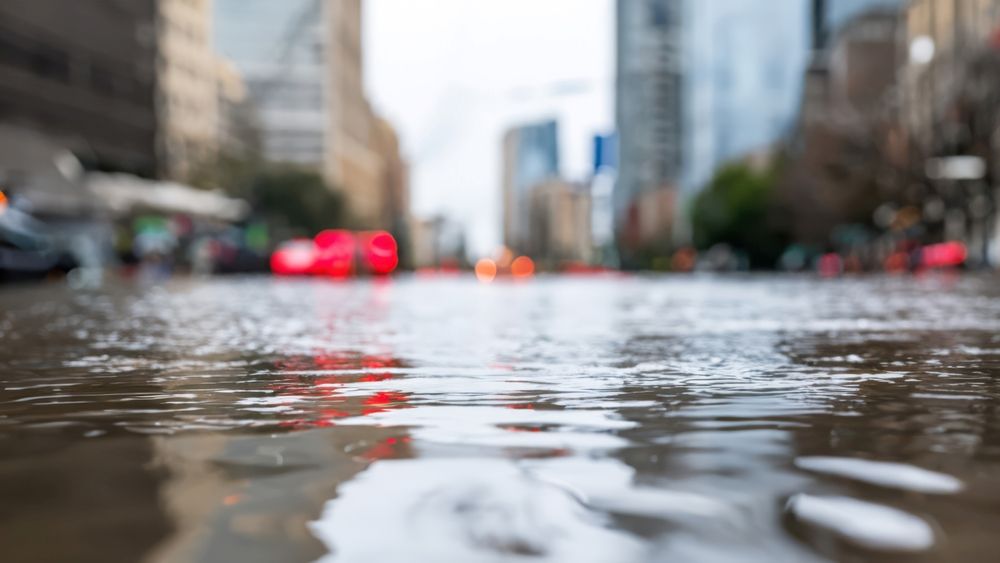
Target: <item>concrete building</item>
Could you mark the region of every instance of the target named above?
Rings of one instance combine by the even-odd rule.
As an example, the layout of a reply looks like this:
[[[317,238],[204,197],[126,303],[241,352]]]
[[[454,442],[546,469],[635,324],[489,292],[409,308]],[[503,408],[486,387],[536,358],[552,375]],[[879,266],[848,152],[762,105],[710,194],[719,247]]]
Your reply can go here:
[[[891,192],[893,162],[889,151],[895,131],[893,125],[896,78],[902,63],[898,38],[900,15],[893,9],[876,8],[850,20],[832,33],[817,33],[816,51],[806,76],[799,122],[793,139],[791,157],[784,168],[784,179],[779,190],[788,213],[784,220],[794,241],[820,248],[830,243],[831,234],[838,226],[869,223],[882,194]],[[819,18],[814,24],[821,29],[826,23]]]
[[[216,86],[218,110],[218,146],[220,151],[231,154],[249,154],[259,152],[259,143],[256,117],[249,97],[249,93],[242,75],[231,61],[221,57],[216,57]]]
[[[400,176],[405,170],[394,133],[390,133],[371,108],[364,90],[363,71],[362,0],[217,0],[218,50],[244,74],[250,98],[258,113],[262,153],[267,160],[305,165],[322,173],[330,186],[344,194],[355,228],[390,228],[395,219],[389,220],[390,193],[399,192],[406,183]]]
[[[181,181],[188,179],[195,167],[211,161],[218,149],[220,124],[217,58],[214,51],[212,36],[212,0],[160,0],[156,3],[158,8],[158,94],[157,101],[160,123],[159,128],[162,176]]]
[[[593,249],[591,222],[591,198],[588,186],[556,179],[543,182],[533,187],[530,194],[530,228],[532,236],[526,253],[541,265],[550,268],[556,268],[567,263],[589,263],[593,256]]]
[[[386,201],[385,164],[377,150],[378,123],[364,91],[363,71],[362,14],[361,0],[328,0],[326,17],[329,33],[327,48],[330,95],[329,100],[329,154],[324,171],[329,182],[343,190],[355,221],[361,226],[384,227],[382,203]]]
[[[417,269],[436,268],[457,269],[467,265],[464,229],[460,224],[443,216],[438,216],[429,218],[413,219],[411,229],[412,266]]]
[[[378,222],[380,227],[396,233],[398,238],[406,232],[410,219],[409,165],[402,156],[398,135],[392,125],[386,119],[376,119],[375,140],[374,145],[382,166],[382,180],[383,186],[378,207]]]
[[[530,224],[531,190],[541,183],[559,178],[560,170],[558,135],[558,125],[554,120],[521,126],[508,130],[503,139],[503,177],[502,181],[503,215],[503,243],[515,252],[528,253],[534,236]]]
[[[0,4],[0,121],[44,133],[55,143],[69,149],[89,168],[127,171],[152,177],[157,171],[157,115],[155,106],[157,46],[155,3],[151,0],[118,1],[110,0],[6,0]]]

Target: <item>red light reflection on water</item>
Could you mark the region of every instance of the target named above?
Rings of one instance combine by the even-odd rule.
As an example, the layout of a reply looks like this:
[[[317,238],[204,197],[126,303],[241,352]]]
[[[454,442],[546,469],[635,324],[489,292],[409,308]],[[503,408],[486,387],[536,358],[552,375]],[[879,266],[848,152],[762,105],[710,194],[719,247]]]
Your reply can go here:
[[[280,423],[284,428],[301,429],[334,426],[338,419],[359,416],[366,416],[395,409],[406,408],[410,397],[407,393],[381,389],[373,390],[371,394],[358,396],[356,391],[365,388],[364,384],[388,382],[399,376],[389,371],[365,373],[369,370],[390,369],[402,366],[400,361],[392,357],[350,354],[323,354],[310,357],[288,358],[276,363],[278,370],[285,373],[285,378],[269,386],[276,397],[288,397],[288,402],[278,403],[304,411],[302,417]],[[343,393],[347,387],[356,392]],[[309,373],[317,371],[326,372],[321,374]]]
[[[361,454],[361,458],[371,461],[404,457],[409,456],[409,446],[412,439],[408,436],[402,437],[389,437],[379,442]]]

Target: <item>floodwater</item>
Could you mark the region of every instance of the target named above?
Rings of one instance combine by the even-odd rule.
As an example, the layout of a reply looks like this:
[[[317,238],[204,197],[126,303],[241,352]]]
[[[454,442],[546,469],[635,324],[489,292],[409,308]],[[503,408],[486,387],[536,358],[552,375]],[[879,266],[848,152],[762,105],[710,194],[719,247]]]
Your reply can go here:
[[[0,290],[0,543],[5,561],[258,561],[413,562],[876,561],[996,561],[1000,541],[1000,278],[934,275],[921,277],[843,279],[667,277],[550,278],[480,285],[470,278],[336,282],[256,278],[173,282],[161,287],[116,287],[84,293],[53,286]]]

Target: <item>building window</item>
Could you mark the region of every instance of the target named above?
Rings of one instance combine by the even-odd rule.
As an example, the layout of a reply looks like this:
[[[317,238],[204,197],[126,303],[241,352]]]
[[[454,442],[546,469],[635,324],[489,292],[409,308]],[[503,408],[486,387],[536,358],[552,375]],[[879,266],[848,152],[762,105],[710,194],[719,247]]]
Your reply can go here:
[[[671,13],[670,2],[674,0],[651,0],[649,5],[650,9],[650,19],[653,25],[657,27],[666,27],[671,25]]]

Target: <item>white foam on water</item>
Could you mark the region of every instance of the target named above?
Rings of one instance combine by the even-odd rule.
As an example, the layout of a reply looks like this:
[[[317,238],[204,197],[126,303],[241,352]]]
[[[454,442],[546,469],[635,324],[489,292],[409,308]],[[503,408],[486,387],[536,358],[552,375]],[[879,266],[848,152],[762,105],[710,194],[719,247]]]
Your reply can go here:
[[[790,498],[786,509],[804,523],[831,531],[850,543],[863,547],[877,550],[914,552],[927,550],[933,546],[935,539],[931,526],[921,518],[894,508],[845,497],[819,497],[803,494],[797,494]]]
[[[321,561],[340,562],[427,562],[460,561],[464,563],[527,561],[535,563],[571,561],[584,563],[644,561],[647,548],[634,536],[607,528],[600,515],[587,509],[564,490],[530,477],[513,463],[505,460],[441,460],[380,461],[338,490],[338,497],[328,502],[320,519],[310,524],[311,530],[332,552]]]
[[[910,465],[890,462],[882,462],[860,459],[816,456],[818,457],[800,457],[795,460],[796,467],[813,472],[847,478],[880,486],[916,492],[932,494],[952,494],[960,491],[965,487],[962,481],[950,475],[931,471]]]

